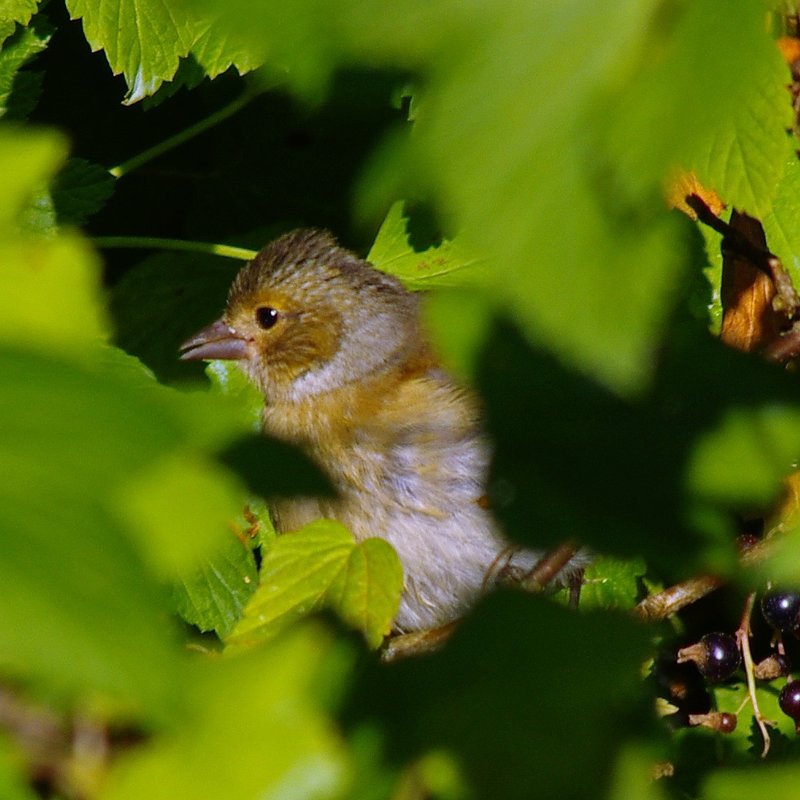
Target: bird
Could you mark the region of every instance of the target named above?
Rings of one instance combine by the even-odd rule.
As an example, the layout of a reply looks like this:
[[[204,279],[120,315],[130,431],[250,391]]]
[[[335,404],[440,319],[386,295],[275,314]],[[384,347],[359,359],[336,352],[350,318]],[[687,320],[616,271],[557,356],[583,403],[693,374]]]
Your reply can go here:
[[[462,617],[483,593],[499,581],[514,581],[531,572],[544,553],[512,546],[497,526],[485,498],[491,448],[482,427],[480,405],[475,394],[443,369],[422,323],[419,295],[338,244],[330,233],[316,229],[297,229],[268,244],[234,277],[223,315],[181,345],[183,360],[235,359],[264,397],[263,432],[300,448],[325,472],[337,493],[334,498],[295,498],[272,501],[270,511],[278,533],[289,533],[319,518],[334,518],[346,526],[358,542],[377,535],[395,548],[403,567],[404,586],[392,632],[399,634],[440,628]],[[574,559],[557,576],[562,583],[582,565]]]

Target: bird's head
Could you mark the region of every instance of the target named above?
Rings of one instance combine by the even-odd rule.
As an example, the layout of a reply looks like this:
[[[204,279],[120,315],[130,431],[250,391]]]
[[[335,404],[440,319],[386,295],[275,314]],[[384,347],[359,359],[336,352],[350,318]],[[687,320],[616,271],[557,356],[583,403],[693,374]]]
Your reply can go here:
[[[315,230],[299,230],[286,234],[266,247],[238,273],[231,287],[224,315],[182,344],[182,359],[236,359],[269,401],[296,401],[355,382],[405,357],[419,337],[417,299],[394,278],[380,272],[338,245],[330,234]]]

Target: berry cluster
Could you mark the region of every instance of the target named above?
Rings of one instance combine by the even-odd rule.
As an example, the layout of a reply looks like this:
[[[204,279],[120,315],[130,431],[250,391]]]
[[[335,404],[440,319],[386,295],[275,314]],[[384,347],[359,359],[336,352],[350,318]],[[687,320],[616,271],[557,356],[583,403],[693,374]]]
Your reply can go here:
[[[790,675],[790,665],[784,647],[782,637],[787,635],[800,639],[800,591],[781,589],[772,589],[764,593],[761,599],[761,609],[763,617],[773,631],[772,644],[774,649],[770,655],[752,666],[751,678],[768,681]],[[715,632],[706,634],[697,642],[678,651],[677,663],[693,662],[702,676],[709,682],[720,682],[730,678],[742,667],[742,654],[738,637],[728,633]],[[797,730],[800,735],[800,680],[790,679],[781,690],[779,701],[781,710],[794,721]],[[707,714],[693,714],[688,717],[691,725],[703,725],[724,733],[729,733],[736,728],[736,715],[713,711]]]

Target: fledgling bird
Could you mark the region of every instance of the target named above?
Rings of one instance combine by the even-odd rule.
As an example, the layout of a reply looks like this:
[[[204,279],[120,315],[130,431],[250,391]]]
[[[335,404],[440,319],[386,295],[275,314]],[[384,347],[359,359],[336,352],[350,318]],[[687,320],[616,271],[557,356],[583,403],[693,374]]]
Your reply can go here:
[[[328,475],[338,495],[335,499],[306,498],[277,501],[272,509],[278,531],[287,533],[323,516],[346,524],[358,541],[377,535],[391,542],[403,564],[405,584],[394,630],[405,633],[440,626],[464,614],[480,594],[499,579],[528,572],[543,554],[511,547],[495,525],[484,500],[489,451],[481,430],[476,399],[440,367],[420,324],[419,299],[400,283],[339,246],[329,233],[313,230],[296,230],[269,244],[235,276],[223,316],[183,344],[183,359],[236,359],[264,396],[263,426],[265,433],[303,448]]]

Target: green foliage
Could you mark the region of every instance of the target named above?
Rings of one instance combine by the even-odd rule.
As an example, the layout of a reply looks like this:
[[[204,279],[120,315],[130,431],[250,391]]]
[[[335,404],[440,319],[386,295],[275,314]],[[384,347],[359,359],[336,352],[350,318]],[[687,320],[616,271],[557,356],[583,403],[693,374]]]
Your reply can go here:
[[[126,0],[6,1],[0,3],[0,530],[0,687],[12,697],[29,695],[64,717],[68,732],[95,720],[114,758],[91,768],[77,741],[64,746],[49,794],[118,800],[135,797],[502,798],[752,797],[756,792],[790,793],[800,777],[794,728],[776,706],[781,681],[757,685],[757,701],[774,726],[772,765],[756,769],[761,743],[745,706],[730,737],[658,722],[642,665],[673,646],[674,629],[694,637],[696,620],[645,628],[630,617],[645,588],[706,572],[729,577],[712,628],[734,629],[745,592],[771,579],[800,586],[800,547],[796,524],[756,572],[739,574],[734,520],[766,517],[800,454],[797,375],[725,348],[710,332],[721,315],[719,235],[695,229],[661,200],[676,169],[691,169],[728,204],[762,219],[769,245],[800,285],[797,160],[787,70],[765,26],[762,0],[744,0],[721,11],[715,0],[540,2],[286,2]],[[580,611],[521,593],[486,598],[439,653],[384,666],[373,651],[390,631],[403,587],[402,564],[383,538],[360,541],[332,519],[277,538],[268,517],[272,497],[328,495],[330,484],[304,454],[259,435],[263,399],[235,364],[180,362],[179,343],[219,316],[238,263],[211,254],[137,253],[137,235],[256,248],[297,224],[324,227],[412,289],[425,291],[425,318],[441,360],[480,392],[493,453],[487,490],[496,515],[512,541],[541,549],[574,540],[600,554],[586,570]],[[3,714],[8,736],[0,742],[0,796],[27,800],[37,755]],[[709,694],[715,709],[736,712],[747,697],[739,674]],[[670,760],[675,780],[650,781],[653,762]]]
[[[351,533],[339,523],[331,520],[319,520],[292,534],[276,538],[267,549],[261,569],[262,582],[244,612],[242,619],[228,638],[228,644],[236,646],[249,646],[273,637],[290,623],[313,611],[327,606],[335,609],[346,622],[363,631],[370,645],[376,648],[390,631],[392,621],[397,612],[403,583],[401,565],[395,552],[384,540],[375,538],[356,543]]]

